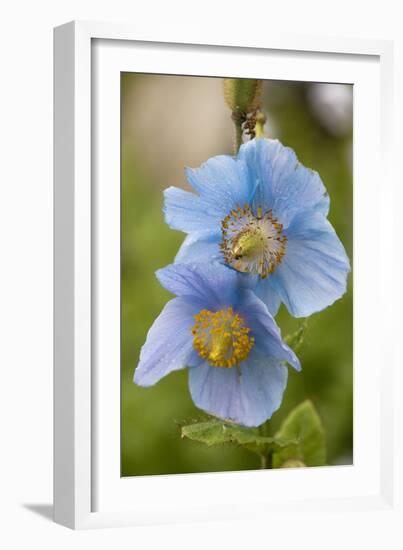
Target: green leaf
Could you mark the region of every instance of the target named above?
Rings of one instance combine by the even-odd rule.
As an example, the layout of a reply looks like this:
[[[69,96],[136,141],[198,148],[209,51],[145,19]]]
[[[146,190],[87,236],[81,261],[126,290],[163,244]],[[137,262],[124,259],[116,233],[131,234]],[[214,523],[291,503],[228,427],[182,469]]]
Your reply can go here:
[[[279,452],[288,449],[291,454],[297,452],[298,441],[294,438],[272,437],[267,437],[260,435],[257,429],[243,427],[235,424],[215,419],[207,421],[191,424],[182,427],[181,434],[183,438],[187,438],[191,440],[203,443],[209,446],[220,444],[233,444],[241,446],[248,450],[261,456],[265,456],[270,452],[276,451]]]
[[[314,406],[311,401],[307,400],[295,408],[285,419],[275,437],[282,439],[298,439],[298,444],[296,447],[277,450],[273,453],[273,468],[304,466],[320,466],[326,464],[326,451],[325,434],[321,420]]]

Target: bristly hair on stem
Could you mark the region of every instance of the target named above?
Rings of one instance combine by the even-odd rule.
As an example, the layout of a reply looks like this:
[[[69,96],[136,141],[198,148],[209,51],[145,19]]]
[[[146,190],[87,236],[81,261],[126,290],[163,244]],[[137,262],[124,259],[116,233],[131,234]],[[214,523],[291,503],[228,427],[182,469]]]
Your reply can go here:
[[[243,141],[243,125],[246,119],[245,113],[238,111],[233,111],[231,117],[233,121],[234,125],[234,145],[233,143],[234,156],[236,156]]]

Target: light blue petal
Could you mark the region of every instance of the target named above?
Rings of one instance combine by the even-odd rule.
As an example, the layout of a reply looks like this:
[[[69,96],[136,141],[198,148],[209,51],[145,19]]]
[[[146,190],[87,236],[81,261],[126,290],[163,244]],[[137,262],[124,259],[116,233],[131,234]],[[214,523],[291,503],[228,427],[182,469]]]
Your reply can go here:
[[[134,382],[141,386],[151,386],[171,372],[189,366],[194,366],[200,364],[200,360],[193,347],[193,339],[191,331],[194,321],[193,315],[199,310],[194,304],[184,298],[175,298],[167,303],[161,313],[154,322],[147,335],[146,341],[141,350],[139,363],[134,374]]]
[[[252,290],[259,299],[263,301],[272,316],[275,316],[277,313],[281,304],[281,300],[277,293],[268,283],[268,279],[261,279],[260,275],[245,274],[241,274],[240,277],[241,277],[240,281],[243,286]]]
[[[213,202],[209,202],[194,194],[175,187],[170,187],[164,191],[164,205],[163,209],[166,223],[172,228],[187,232],[207,230],[205,228],[211,228],[216,230],[220,230],[221,221],[225,214],[223,215],[222,209],[218,208]]]
[[[288,240],[284,257],[274,272],[269,278],[269,283],[285,304],[290,313],[296,317],[306,317],[327,307],[343,296],[346,291],[347,275],[350,270],[349,261],[343,246],[328,220],[319,214],[306,215],[296,217],[287,232]]]
[[[217,233],[214,233],[210,231],[198,231],[190,234],[186,237],[179,250],[175,258],[175,263],[202,263],[222,260],[222,254],[219,245],[221,238],[221,232]]]
[[[284,227],[288,227],[296,215],[305,210],[313,210],[327,217],[329,209],[330,201],[324,186],[318,173],[298,163],[292,172],[277,182],[276,189],[274,190],[273,211],[274,216],[277,217]]]
[[[196,169],[187,168],[186,173],[189,183],[198,194],[204,199],[219,208],[224,214],[236,206],[242,206],[250,201],[254,193],[256,184],[254,179],[249,178],[249,173],[244,162],[229,156],[220,155],[220,156],[213,157]]]
[[[254,201],[255,207],[260,206],[272,209],[274,216],[287,228],[293,217],[302,210],[312,209],[327,216],[329,205],[329,198],[325,188],[318,174],[314,171],[303,166],[298,160],[293,150],[284,146],[277,140],[257,139],[249,142],[241,147],[239,157],[248,165],[249,177],[257,179],[257,186]]]
[[[287,382],[287,368],[276,361],[253,353],[253,357],[242,363],[240,374],[237,368],[225,368],[213,367],[206,364],[189,369],[189,383],[191,395],[196,406],[210,414],[250,427],[258,426],[270,418],[275,411],[279,408]]]
[[[221,236],[210,232],[196,232],[187,236],[182,245],[175,259],[175,263],[194,264],[198,263],[202,264],[212,262],[219,262],[227,267],[227,269],[233,269],[224,263],[222,254],[219,245]],[[267,282],[267,279],[262,280],[258,275],[239,273],[238,274],[238,283],[240,287],[252,289],[255,293],[266,305],[269,311],[273,316],[277,314],[281,301],[279,296]]]
[[[265,206],[270,207],[273,200],[273,196],[271,190],[271,183],[273,178],[272,171],[272,166],[271,159],[267,152],[273,142],[265,139],[254,139],[242,145],[238,153],[238,159],[244,162],[247,168],[249,181],[250,180],[255,182],[255,192],[252,201],[255,206]]]
[[[301,369],[300,361],[292,350],[281,340],[281,332],[274,319],[263,302],[250,290],[246,290],[241,293],[241,298],[238,306],[237,311],[245,321],[248,327],[252,329],[251,334],[255,339],[255,346],[257,351],[279,361],[286,361],[299,372]]]
[[[198,195],[173,187],[168,188],[164,193],[165,198],[164,209],[166,222],[173,228],[188,232],[210,229],[214,231],[220,230],[221,221],[227,215],[231,209],[248,203],[253,195],[256,182],[248,178],[248,173],[244,163],[229,156],[222,155],[211,158],[198,169],[186,169],[186,174],[189,182]]]
[[[218,263],[196,263],[192,264],[172,264],[156,272],[156,276],[164,288],[176,295],[181,296],[185,296],[197,301],[204,308],[210,309],[214,310],[225,306],[236,305],[238,299],[237,286],[237,273],[231,269],[229,269]]]

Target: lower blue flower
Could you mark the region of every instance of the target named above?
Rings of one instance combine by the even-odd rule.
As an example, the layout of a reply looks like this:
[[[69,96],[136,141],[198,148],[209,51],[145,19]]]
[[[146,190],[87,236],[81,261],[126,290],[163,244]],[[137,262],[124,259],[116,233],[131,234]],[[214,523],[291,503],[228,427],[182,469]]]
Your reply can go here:
[[[287,382],[287,372],[286,362],[297,370],[301,369],[300,362],[292,350],[282,341],[280,331],[264,303],[249,289],[239,284],[239,274],[215,262],[214,264],[174,264],[158,271],[157,276],[162,285],[177,296],[168,302],[148,333],[146,341],[141,350],[139,363],[134,373],[134,382],[141,386],[151,386],[172,371],[189,367],[189,385],[192,398],[196,406],[210,414],[246,426],[258,426],[270,418],[280,405]]]

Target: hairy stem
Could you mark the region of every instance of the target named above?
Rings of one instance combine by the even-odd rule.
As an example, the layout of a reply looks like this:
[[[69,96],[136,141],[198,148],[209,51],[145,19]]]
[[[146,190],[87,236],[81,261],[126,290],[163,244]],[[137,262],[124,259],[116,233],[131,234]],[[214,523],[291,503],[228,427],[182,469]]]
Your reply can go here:
[[[263,469],[271,469],[272,467],[272,456],[270,451],[267,455],[260,455],[260,468]],[[268,433],[268,421],[267,421],[258,427],[259,436],[266,437]]]
[[[242,140],[243,132],[242,125],[244,121],[244,118],[242,114],[238,112],[234,111],[232,114],[232,118],[234,125],[234,156],[236,156],[243,141]]]
[[[255,133],[256,138],[261,138],[265,137],[264,130],[264,125],[266,121],[266,117],[262,111],[258,111],[256,118]]]

